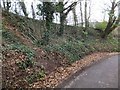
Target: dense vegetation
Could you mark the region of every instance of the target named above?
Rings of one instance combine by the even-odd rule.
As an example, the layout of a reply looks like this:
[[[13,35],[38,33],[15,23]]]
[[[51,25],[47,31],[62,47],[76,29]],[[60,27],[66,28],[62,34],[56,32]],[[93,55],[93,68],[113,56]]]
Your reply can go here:
[[[110,10],[109,19],[108,23],[107,21],[100,22],[95,25],[95,27],[90,26],[90,22],[88,18],[85,16],[85,28],[84,25],[76,26],[78,25],[66,25],[65,22],[66,18],[70,11],[74,10],[75,5],[76,6],[77,2],[71,3],[68,7],[64,8],[67,3],[59,2],[56,3],[52,2],[44,2],[43,4],[39,4],[38,7],[39,11],[37,12],[38,14],[43,16],[43,20],[39,20],[35,19],[34,9],[32,9],[33,13],[33,18],[29,18],[26,9],[24,2],[19,3],[24,14],[24,16],[23,16],[10,12],[11,2],[3,3],[2,14],[2,48],[3,60],[2,58],[3,64],[3,80],[4,87],[30,87],[30,85],[40,80],[43,80],[45,76],[49,75],[52,71],[56,70],[56,68],[61,66],[66,67],[72,63],[78,60],[80,60],[85,56],[92,53],[97,52],[120,52],[120,48],[118,46],[118,38],[119,36],[111,32],[119,25],[119,16],[115,18],[114,10],[115,12],[116,2],[112,2],[112,7]],[[54,13],[57,13],[56,12],[60,14],[60,24],[53,23]],[[87,1],[85,5],[87,8]],[[87,14],[86,8],[85,13]]]

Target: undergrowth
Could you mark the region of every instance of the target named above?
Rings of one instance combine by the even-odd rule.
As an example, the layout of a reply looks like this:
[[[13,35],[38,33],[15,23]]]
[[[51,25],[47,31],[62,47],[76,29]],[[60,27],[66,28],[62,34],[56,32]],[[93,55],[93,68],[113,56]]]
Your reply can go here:
[[[28,57],[24,59],[27,59],[25,60],[17,63],[17,64],[20,69],[26,69],[28,67],[32,67],[34,65],[34,61],[33,60],[35,55],[33,50],[26,46],[22,44],[19,40],[20,39],[16,37],[13,33],[9,32],[9,30],[4,29],[2,30],[2,34],[3,40],[7,43],[1,48],[3,48],[2,51],[5,52],[12,50],[16,51],[20,53],[22,53]]]
[[[45,76],[45,71],[44,70],[40,70],[40,71],[36,73],[32,73],[32,74],[26,77],[26,81],[31,84],[32,83],[37,81],[38,80],[42,80]]]
[[[85,41],[84,42],[79,40],[73,41],[71,41],[67,40],[66,42],[59,44],[51,44],[44,47],[43,47],[46,51],[50,52],[49,51],[53,52],[54,51],[65,54],[66,58],[67,56],[68,58],[69,59],[71,63],[82,58],[86,55],[94,52],[110,52],[114,51],[116,52],[118,51],[119,53],[120,49],[118,48],[118,44],[119,44],[117,39],[115,38],[110,38],[110,37],[106,40],[94,39],[89,41],[89,39]]]
[[[50,43],[49,44],[45,46],[41,46],[41,42],[42,43],[40,39],[37,39],[35,42],[32,38],[31,40],[33,40],[35,45],[39,46],[39,47],[44,49],[49,52],[49,51],[52,52],[56,51],[57,52],[62,53],[71,61],[69,62],[73,62],[80,59],[84,56],[93,52],[99,52],[105,51],[109,52],[116,51],[120,51],[118,47],[118,43],[119,44],[116,38],[112,37],[110,37],[106,40],[101,40],[103,39],[97,38],[99,37],[99,33],[95,30],[93,28],[89,28],[88,32],[80,32],[83,30],[79,30],[80,28],[77,31],[77,32],[74,30],[76,32],[76,36],[74,33],[75,32],[70,32],[69,28],[76,29],[72,26],[69,27],[66,27],[66,29],[68,28],[67,32],[66,33],[63,37],[60,37],[61,38],[60,42],[58,39],[59,39],[60,38],[56,36],[51,34],[50,37],[50,42],[53,38],[53,42],[58,40],[57,44],[56,42]],[[17,23],[18,28],[19,30],[28,34],[30,33],[28,32],[33,30],[27,25],[26,26],[26,22],[23,17],[20,17],[12,15],[13,16],[8,17],[8,21],[9,20],[11,21],[13,18],[18,21],[13,21],[12,23],[13,25]],[[33,53],[32,53],[24,46],[17,46],[20,44],[16,44],[12,45],[13,50],[14,48],[26,53],[29,58],[31,59],[33,57]],[[19,40],[14,39],[13,35],[5,31],[3,34],[3,35],[6,39],[6,41],[11,41],[11,39],[13,43],[18,43],[16,42],[20,40],[18,39]],[[96,28],[100,29],[104,29],[105,25],[103,25],[107,22],[101,22],[103,23],[98,23],[96,26]],[[81,34],[79,35],[77,35],[77,34],[82,33],[85,38],[83,38]],[[5,13],[4,13],[4,14],[8,15]],[[65,39],[62,39],[64,37]],[[17,18],[19,19],[16,19]],[[70,34],[71,33],[73,34]]]
[[[117,38],[112,36],[109,36],[108,39],[104,40],[99,38],[100,34],[95,30],[93,28],[89,28],[88,32],[82,32],[81,28],[79,26],[79,28],[76,32],[73,26],[66,27],[65,31],[66,31],[64,35],[62,37],[58,37],[55,32],[54,28],[52,29],[54,33],[53,35],[51,32],[50,37],[50,43],[45,46],[46,45],[41,45],[42,42],[40,38],[34,38],[39,34],[33,34],[33,29],[26,25],[27,21],[27,20],[21,17],[22,18],[18,18],[18,16],[14,16],[14,15],[11,16],[7,15],[10,16],[5,19],[9,21],[5,21],[4,23],[8,22],[14,26],[18,29],[18,31],[23,33],[30,38],[32,42],[33,40],[34,46],[38,47],[37,46],[45,50],[49,53],[50,52],[57,52],[63,54],[64,54],[71,64],[72,63],[76,61],[81,59],[86,55],[90,54],[94,52],[120,52],[119,43]],[[34,61],[35,57],[35,51],[32,49],[22,44],[19,39],[16,35],[3,28],[2,34],[3,42],[5,42],[5,46],[4,44],[1,51],[6,52],[12,50],[19,52],[25,55],[26,56],[25,60],[19,60],[21,61],[15,64],[19,67],[19,69],[25,70],[24,71],[30,68],[34,68],[36,62]],[[40,80],[44,78],[45,76],[45,70],[40,70],[36,72],[32,72],[32,74],[27,75],[26,78],[23,78],[30,84],[38,80]],[[102,25],[105,23],[101,23],[101,27],[98,22],[98,24],[95,28],[102,29],[106,26]],[[41,29],[40,33],[43,34]],[[57,57],[56,60],[59,60]],[[74,34],[75,31],[76,33]],[[47,64],[49,64],[48,62]],[[16,19],[17,18],[19,19]]]

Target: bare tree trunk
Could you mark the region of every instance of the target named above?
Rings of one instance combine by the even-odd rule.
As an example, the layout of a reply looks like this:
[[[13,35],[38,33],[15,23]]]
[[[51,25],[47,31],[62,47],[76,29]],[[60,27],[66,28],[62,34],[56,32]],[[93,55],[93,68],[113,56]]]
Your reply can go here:
[[[3,0],[3,5],[4,9],[6,9],[5,0]]]
[[[6,1],[7,5],[6,9],[8,12],[11,6],[11,1],[10,0],[8,1],[9,0]]]
[[[25,16],[28,17],[28,16],[25,4],[23,1],[20,1],[19,3],[22,10]]]
[[[107,38],[108,35],[116,28],[120,21],[120,16],[119,14],[117,20],[115,16],[114,17],[115,13],[115,9],[117,6],[117,2],[116,4],[114,0],[112,3],[112,5],[111,10],[110,10],[108,23],[101,37],[103,38]]]
[[[74,24],[76,27],[78,23],[77,18],[76,11],[75,10],[75,6],[72,11],[73,13]]]
[[[15,2],[15,10],[14,10],[16,14],[18,14],[17,7],[17,2]]]
[[[80,0],[80,7],[81,19],[81,25],[83,28],[83,15],[82,8],[82,4]]]
[[[85,17],[84,15],[85,21],[85,27],[84,31],[86,31],[88,26],[87,15],[87,1],[85,0]]]
[[[68,14],[72,9],[73,11],[73,7],[76,6],[77,2],[74,2],[66,8],[64,8],[64,6],[63,2],[59,2],[59,8],[62,10],[59,11],[60,15],[60,30],[57,32],[58,36],[62,36],[64,32],[64,26],[65,20]],[[66,12],[65,13],[65,11],[66,11]]]
[[[0,8],[2,8],[1,4],[1,0],[0,1]]]
[[[33,1],[31,5],[31,6],[33,19],[35,19],[35,13],[33,5]]]
[[[89,7],[89,14],[87,22],[88,23],[88,27],[89,27],[91,14],[91,0],[88,2],[90,2]]]
[[[7,1],[3,0],[3,8],[8,11],[9,11],[9,10],[11,7],[11,1],[9,0],[10,1],[6,0]]]

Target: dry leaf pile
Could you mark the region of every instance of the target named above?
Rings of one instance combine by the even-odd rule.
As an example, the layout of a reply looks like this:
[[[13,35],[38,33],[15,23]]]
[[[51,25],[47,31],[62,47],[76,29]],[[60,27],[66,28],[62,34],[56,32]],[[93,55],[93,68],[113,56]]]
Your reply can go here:
[[[67,67],[62,67],[56,68],[58,69],[54,72],[52,72],[48,77],[47,75],[43,81],[39,81],[31,85],[31,87],[36,88],[45,88],[47,87],[54,88],[59,84],[63,82],[61,81],[63,81],[69,77],[73,74],[77,72],[79,70],[81,70],[86,67],[89,66],[94,62],[96,62],[102,60],[102,58],[108,57],[114,55],[118,54],[117,52],[113,53],[104,52],[102,53],[98,52],[100,53],[96,53],[89,55],[78,61],[77,61],[71,65]]]

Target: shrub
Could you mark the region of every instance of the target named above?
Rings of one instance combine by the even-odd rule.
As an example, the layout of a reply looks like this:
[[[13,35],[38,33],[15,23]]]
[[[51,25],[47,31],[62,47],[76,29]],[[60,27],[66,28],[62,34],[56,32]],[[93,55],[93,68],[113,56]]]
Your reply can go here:
[[[60,44],[53,44],[45,46],[44,48],[47,52],[51,51],[51,52],[55,51],[61,53],[63,53],[70,61],[70,63],[75,62],[73,61],[79,60],[84,56],[93,52],[104,51],[119,51],[118,44],[119,44],[117,40],[113,38],[108,38],[108,40],[102,41],[104,40],[94,39],[93,39],[89,41],[89,39],[84,41],[85,42],[83,42],[79,40],[75,40],[73,42],[73,40],[71,41],[69,40]]]
[[[19,51],[24,53],[25,54],[30,58],[32,59],[35,55],[35,52],[33,50],[26,46],[21,44],[11,44],[11,46],[10,44],[8,48],[12,50],[19,50]]]
[[[11,43],[20,43],[18,39],[19,38],[16,38],[14,34],[13,34],[7,30],[2,30],[2,38],[8,42]]]
[[[84,55],[87,50],[86,48],[84,51],[83,46],[85,48],[83,44],[83,42],[78,41],[80,42],[73,41],[75,42],[69,41],[68,41],[61,44],[49,45],[43,49],[47,50],[45,51],[55,51],[61,53],[62,53],[67,57],[68,57],[69,60],[70,58],[70,62],[73,62],[79,59]]]
[[[33,60],[29,59],[28,57],[27,60],[20,62],[16,63],[20,69],[24,69],[24,70],[29,67],[33,67],[34,63]]]
[[[107,24],[107,22],[105,21],[101,22],[97,22],[95,25],[96,30],[97,29],[104,30],[106,28]]]
[[[8,50],[18,50],[16,51],[21,52],[27,56],[24,61],[23,61],[16,63],[20,69],[25,69],[29,67],[32,67],[34,65],[34,61],[33,61],[35,54],[35,52],[33,50],[26,46],[21,44],[11,44],[5,48]]]
[[[32,74],[26,77],[26,81],[31,84],[32,83],[38,81],[36,80],[40,80],[44,78],[45,76],[45,71],[44,70],[40,70],[40,71],[36,73],[32,73]]]

